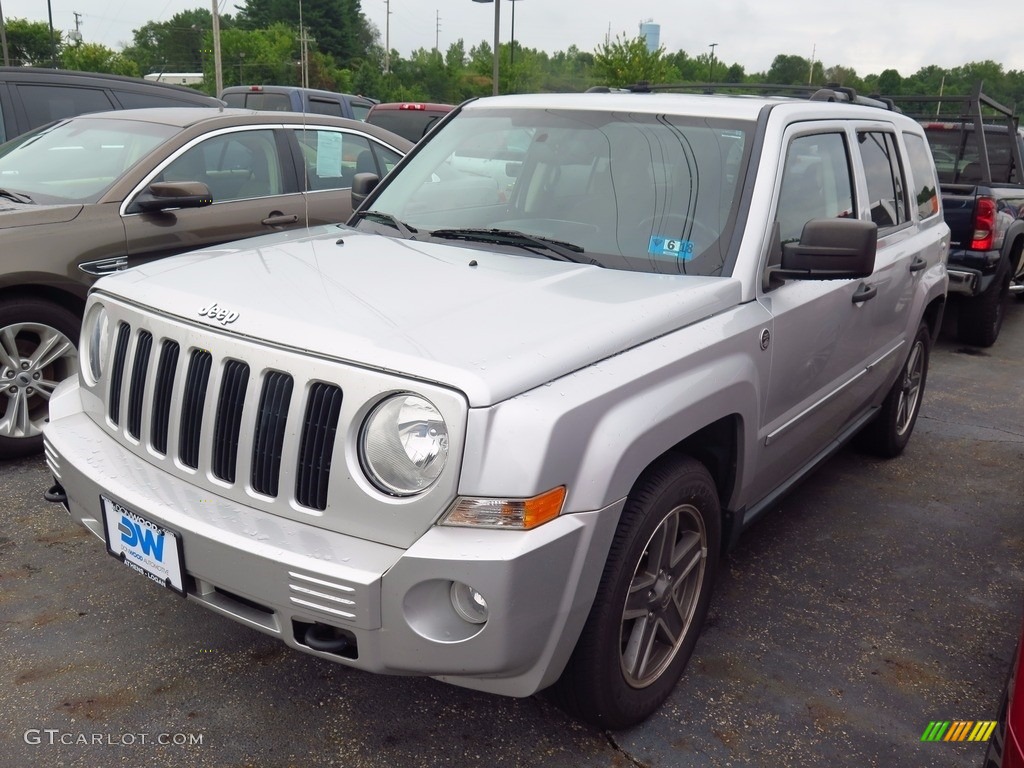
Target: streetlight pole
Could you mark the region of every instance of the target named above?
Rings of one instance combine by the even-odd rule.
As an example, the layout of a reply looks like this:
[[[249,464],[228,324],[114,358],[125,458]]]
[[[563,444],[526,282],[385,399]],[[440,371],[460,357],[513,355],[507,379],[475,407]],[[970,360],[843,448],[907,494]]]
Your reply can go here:
[[[0,7],[0,45],[2,45],[3,64],[5,67],[10,65],[8,46],[6,32],[6,26],[2,12],[2,7]]]
[[[714,82],[714,75],[713,75],[715,59],[715,49],[718,45],[718,43],[709,44],[711,51],[711,56],[709,66],[709,82]]]
[[[495,96],[499,94],[499,61],[500,39],[500,0],[472,0],[481,3],[494,2],[495,7],[494,22],[494,37],[492,77],[493,81],[492,92]]]
[[[218,0],[212,0],[212,30],[215,76],[215,95],[218,99],[223,89],[223,77],[221,53]]]
[[[510,89],[514,94],[516,91],[514,79],[515,77],[514,58],[516,42],[515,33],[515,3],[520,0],[510,0],[511,4],[511,31],[510,54]]]
[[[52,9],[50,0],[47,0],[49,23],[49,31],[51,54],[51,67],[57,70],[56,53],[56,46],[54,36],[52,13]]]

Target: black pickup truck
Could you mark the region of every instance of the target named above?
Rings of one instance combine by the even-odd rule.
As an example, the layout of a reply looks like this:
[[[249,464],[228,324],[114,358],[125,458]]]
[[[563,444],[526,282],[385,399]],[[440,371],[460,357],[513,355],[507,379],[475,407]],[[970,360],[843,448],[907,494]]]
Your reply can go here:
[[[969,96],[905,96],[891,97],[899,107],[923,124],[932,149],[939,180],[944,217],[951,230],[951,245],[948,264],[950,297],[955,299],[958,335],[962,341],[979,346],[991,346],[998,337],[1010,294],[1024,294],[1024,135],[1013,112],[982,93],[980,82]]]

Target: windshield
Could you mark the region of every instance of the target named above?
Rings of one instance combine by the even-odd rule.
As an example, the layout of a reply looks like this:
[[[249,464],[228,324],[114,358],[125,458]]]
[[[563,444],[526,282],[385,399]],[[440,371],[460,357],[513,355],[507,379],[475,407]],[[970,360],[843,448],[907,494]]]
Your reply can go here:
[[[430,239],[433,231],[449,240],[462,229],[468,234],[459,241],[472,243],[479,230],[495,230],[555,241],[580,249],[580,262],[618,269],[676,274],[721,275],[736,214],[738,189],[749,154],[751,124],[682,116],[522,109],[469,109],[427,142],[368,207],[404,224],[416,239]],[[359,225],[399,237],[396,229],[364,218]],[[492,247],[496,238],[479,238]]]
[[[0,146],[0,188],[26,194],[37,203],[93,203],[133,164],[162,142],[182,129],[177,127],[139,121],[92,119],[71,119],[41,129]]]

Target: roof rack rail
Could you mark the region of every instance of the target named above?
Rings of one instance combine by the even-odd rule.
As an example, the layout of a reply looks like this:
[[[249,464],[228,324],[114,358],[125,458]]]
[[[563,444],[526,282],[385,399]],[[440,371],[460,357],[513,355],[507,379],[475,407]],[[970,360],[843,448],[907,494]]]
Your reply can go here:
[[[706,94],[725,93],[731,92],[746,95],[786,96],[811,100],[857,104],[898,111],[891,100],[876,96],[866,97],[858,95],[853,88],[831,83],[824,86],[806,85],[754,83],[722,83],[700,82],[652,84],[644,80],[621,89],[598,86],[589,91],[646,93],[666,91],[692,91]]]

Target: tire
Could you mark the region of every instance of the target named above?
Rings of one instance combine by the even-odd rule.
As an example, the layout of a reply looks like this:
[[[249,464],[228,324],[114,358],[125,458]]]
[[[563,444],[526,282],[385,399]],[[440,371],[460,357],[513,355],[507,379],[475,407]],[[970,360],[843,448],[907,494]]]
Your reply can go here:
[[[881,457],[892,458],[902,453],[910,439],[919,411],[926,383],[931,342],[931,335],[927,325],[923,322],[919,327],[904,365],[884,401],[880,413],[864,430],[857,440],[863,448]]]
[[[1010,291],[1011,275],[1005,259],[1001,264],[996,276],[987,289],[976,297],[962,300],[960,304],[957,329],[959,339],[965,343],[981,347],[991,347],[998,338],[1005,315]]]
[[[0,304],[0,458],[6,459],[38,453],[42,448],[42,430],[48,420],[48,403],[50,395],[59,382],[77,371],[77,343],[81,322],[79,317],[67,309],[44,300],[28,298],[14,300]]]
[[[615,730],[635,725],[653,713],[671,693],[693,652],[707,612],[719,560],[721,536],[721,513],[715,485],[705,466],[686,456],[666,455],[647,470],[634,487],[627,499],[591,611],[568,665],[552,691],[559,704],[571,714],[599,728]]]

